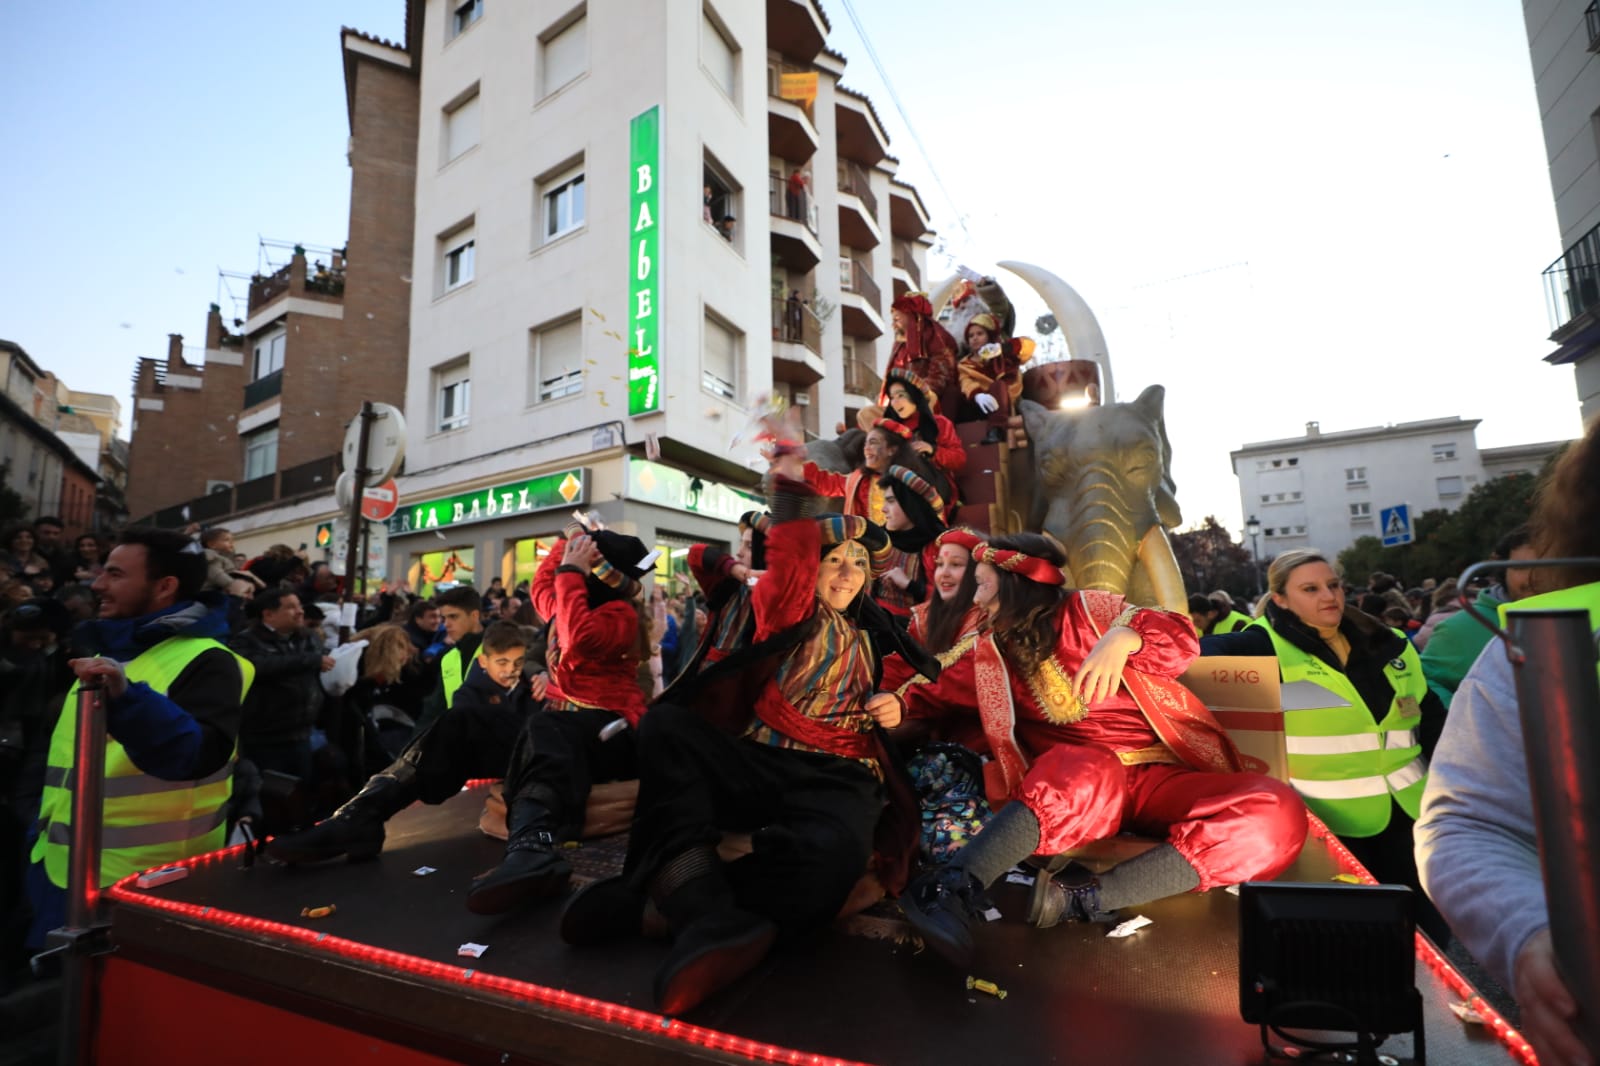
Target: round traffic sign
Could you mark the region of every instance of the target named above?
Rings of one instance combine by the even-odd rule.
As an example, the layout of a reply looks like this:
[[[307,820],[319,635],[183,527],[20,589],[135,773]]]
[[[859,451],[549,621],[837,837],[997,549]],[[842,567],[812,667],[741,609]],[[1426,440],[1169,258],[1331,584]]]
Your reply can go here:
[[[375,522],[384,521],[394,514],[398,505],[398,488],[394,479],[390,478],[375,486],[366,488],[363,493],[360,511],[365,518]]]
[[[389,404],[376,402],[372,404],[374,414],[369,427],[367,455],[367,466],[370,481],[380,482],[393,476],[398,470],[404,455],[405,443],[405,423],[403,415],[399,409]],[[343,441],[342,460],[345,471],[355,471],[358,461],[362,421],[358,414],[348,425]]]

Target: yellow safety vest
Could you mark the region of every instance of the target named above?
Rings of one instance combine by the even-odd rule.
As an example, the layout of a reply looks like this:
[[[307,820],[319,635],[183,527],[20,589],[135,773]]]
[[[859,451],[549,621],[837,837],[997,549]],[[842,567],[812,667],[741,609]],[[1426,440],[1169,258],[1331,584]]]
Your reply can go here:
[[[1391,797],[1413,818],[1417,818],[1428,773],[1416,730],[1421,726],[1420,705],[1428,690],[1416,650],[1407,642],[1401,656],[1383,667],[1395,696],[1384,717],[1376,720],[1348,676],[1282,638],[1264,618],[1253,622],[1271,637],[1280,666],[1290,781],[1310,808],[1336,835],[1358,838],[1374,836],[1386,829],[1392,813]],[[1417,709],[1411,716],[1401,712],[1406,705]]]
[[[122,746],[108,735],[106,739],[102,813],[100,887],[105,887],[130,874],[221,848],[225,841],[225,820],[235,756],[209,777],[195,781],[167,781],[141,772]],[[51,738],[39,819],[39,833],[30,859],[43,863],[51,883],[67,888],[71,838],[72,780],[76,742],[78,684],[73,683]],[[162,695],[193,660],[210,649],[230,650],[218,642],[206,638],[172,637],[145,651],[123,666],[130,683],[142,681]],[[234,654],[241,671],[241,704],[254,678],[254,667],[246,660]]]
[[[462,657],[459,648],[452,647],[440,658],[441,674],[446,709],[453,707],[454,696],[463,682],[465,671]]]
[[[1584,609],[1589,612],[1589,624],[1591,632],[1600,629],[1600,581],[1559,590],[1501,604],[1498,609],[1502,626],[1507,624],[1509,611]]]
[[[1249,616],[1238,611],[1234,610],[1212,626],[1211,635],[1234,633],[1241,630],[1251,624],[1252,620]]]

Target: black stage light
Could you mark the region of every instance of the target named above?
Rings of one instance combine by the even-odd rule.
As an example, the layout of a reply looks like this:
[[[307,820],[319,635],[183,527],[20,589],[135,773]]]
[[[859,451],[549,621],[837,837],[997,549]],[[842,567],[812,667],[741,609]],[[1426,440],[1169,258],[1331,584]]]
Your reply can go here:
[[[1414,1063],[1425,1064],[1425,1041],[1421,997],[1415,985],[1415,900],[1407,886],[1309,883],[1247,882],[1240,886],[1239,978],[1241,1018],[1260,1025],[1263,1045],[1273,1056],[1300,1057],[1308,1052],[1345,1052],[1344,1060],[1375,1066],[1381,1062],[1377,1049],[1391,1034],[1414,1033]],[[1354,1034],[1354,1041],[1339,1042],[1289,1035],[1285,1028]],[[1291,1046],[1285,1049],[1274,1048],[1269,1041],[1269,1029]]]

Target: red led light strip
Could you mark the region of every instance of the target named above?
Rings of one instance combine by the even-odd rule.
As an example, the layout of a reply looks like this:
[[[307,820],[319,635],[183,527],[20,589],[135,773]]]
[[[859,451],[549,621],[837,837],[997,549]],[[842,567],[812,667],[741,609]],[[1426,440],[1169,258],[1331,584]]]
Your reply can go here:
[[[1538,1060],[1532,1046],[1503,1016],[1483,999],[1466,979],[1420,930],[1416,935],[1416,956],[1432,971],[1441,978],[1454,993],[1466,1000],[1467,1004],[1483,1021],[1485,1026],[1508,1050],[1517,1061],[1529,1066],[1538,1066]],[[1379,884],[1376,880],[1333,833],[1315,816],[1308,813],[1311,836],[1323,845],[1335,859],[1343,871],[1358,878],[1365,884]]]
[[[166,899],[135,889],[136,873],[114,883],[105,894],[121,903],[160,910],[228,928],[275,936],[353,959],[477,989],[484,989],[628,1028],[748,1058],[753,1061],[800,1066],[862,1066],[866,1064],[778,1046],[682,1022],[667,1017],[560,990],[375,947],[304,928],[256,918],[216,908]],[[191,868],[227,861],[241,854],[246,846],[242,844],[170,864]]]

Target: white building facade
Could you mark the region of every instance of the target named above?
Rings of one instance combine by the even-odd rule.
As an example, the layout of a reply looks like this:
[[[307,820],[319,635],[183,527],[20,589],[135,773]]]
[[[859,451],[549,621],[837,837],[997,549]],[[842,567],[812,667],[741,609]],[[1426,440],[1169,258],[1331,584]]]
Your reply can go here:
[[[1553,331],[1549,339],[1559,346],[1545,358],[1555,365],[1573,364],[1584,422],[1600,414],[1600,122],[1600,10],[1586,0],[1525,0],[1524,16],[1563,254],[1544,271],[1546,299]]]
[[[1239,481],[1243,514],[1261,522],[1260,558],[1264,561],[1291,548],[1314,547],[1334,556],[1362,536],[1381,536],[1380,515],[1385,508],[1406,504],[1413,522],[1418,514],[1431,509],[1454,510],[1487,475],[1474,436],[1480,420],[1453,417],[1326,433],[1313,421],[1303,437],[1248,443],[1230,454]]]
[[[849,410],[871,399],[889,353],[888,304],[895,293],[919,286],[930,226],[914,190],[895,181],[886,137],[868,101],[838,86],[844,59],[825,50],[827,18],[811,0],[774,0],[767,4],[674,0],[638,5],[573,3],[569,0],[428,0],[420,37],[421,101],[406,419],[409,427],[399,512],[389,521],[389,573],[425,587],[446,570],[483,588],[496,575],[510,586],[532,574],[536,552],[580,506],[680,561],[692,540],[733,540],[738,514],[757,506],[750,447],[729,448],[749,420],[751,398],[772,392],[802,409],[807,431],[828,435]]]

